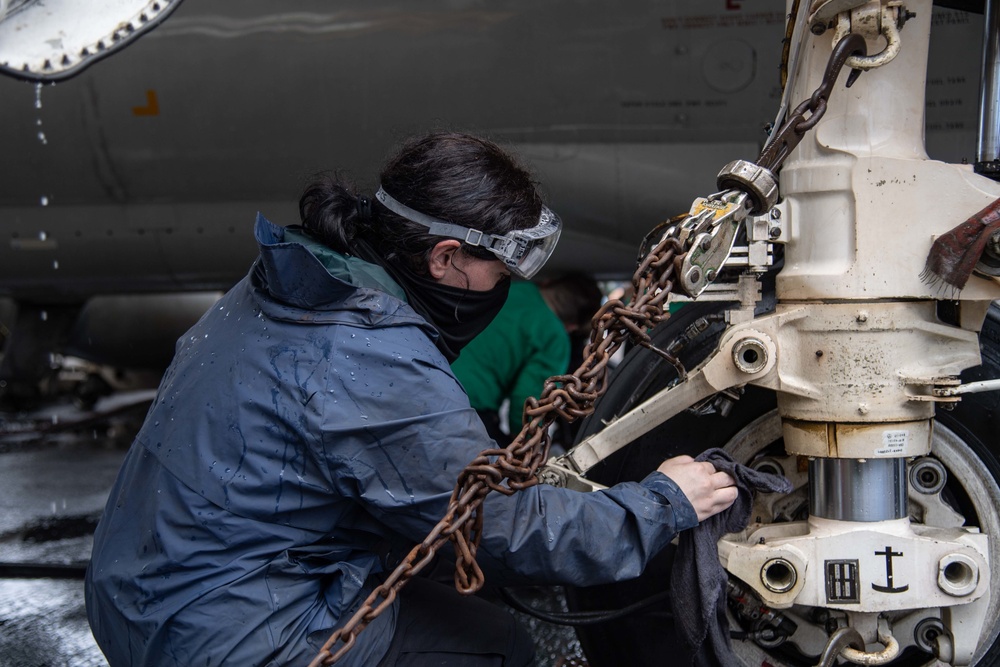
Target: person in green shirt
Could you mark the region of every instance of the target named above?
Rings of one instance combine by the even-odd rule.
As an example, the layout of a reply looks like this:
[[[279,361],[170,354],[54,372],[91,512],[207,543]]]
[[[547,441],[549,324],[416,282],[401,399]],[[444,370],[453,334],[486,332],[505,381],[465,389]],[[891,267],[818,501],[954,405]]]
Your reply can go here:
[[[538,397],[548,377],[567,373],[571,366],[571,334],[588,332],[591,318],[601,305],[602,295],[594,279],[582,273],[572,273],[538,283],[512,282],[507,301],[491,324],[471,341],[452,364],[452,369],[468,393],[472,407],[477,410],[491,436],[501,445],[507,445],[521,430],[523,406],[529,395]],[[499,413],[505,401],[510,401],[505,433]]]

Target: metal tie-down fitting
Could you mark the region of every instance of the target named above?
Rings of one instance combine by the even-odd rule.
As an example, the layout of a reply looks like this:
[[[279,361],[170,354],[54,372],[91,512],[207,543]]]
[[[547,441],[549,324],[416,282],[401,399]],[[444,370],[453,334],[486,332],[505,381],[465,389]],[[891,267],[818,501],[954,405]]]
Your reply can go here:
[[[736,160],[723,167],[717,177],[717,185],[720,190],[737,189],[748,194],[752,203],[751,214],[758,215],[772,208],[778,199],[778,184],[774,173],[767,169],[747,160]]]

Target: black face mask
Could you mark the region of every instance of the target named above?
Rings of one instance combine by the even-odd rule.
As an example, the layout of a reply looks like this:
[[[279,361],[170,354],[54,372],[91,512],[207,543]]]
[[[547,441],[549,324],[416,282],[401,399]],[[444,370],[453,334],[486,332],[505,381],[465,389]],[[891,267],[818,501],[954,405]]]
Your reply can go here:
[[[401,263],[389,262],[380,258],[366,242],[356,240],[354,244],[360,256],[367,261],[374,262],[382,266],[403,289],[406,294],[409,305],[435,327],[439,334],[437,345],[449,362],[456,360],[462,348],[489,325],[499,312],[506,301],[511,281],[507,277],[491,290],[482,291],[453,287],[419,275]]]

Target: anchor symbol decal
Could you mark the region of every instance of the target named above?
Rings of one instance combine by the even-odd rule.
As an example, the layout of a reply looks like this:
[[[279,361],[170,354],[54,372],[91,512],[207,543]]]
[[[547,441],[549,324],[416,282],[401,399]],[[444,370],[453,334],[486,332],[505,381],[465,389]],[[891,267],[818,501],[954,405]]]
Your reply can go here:
[[[886,562],[886,574],[887,586],[878,585],[873,583],[872,588],[877,591],[887,593],[902,593],[908,590],[908,585],[898,587],[894,587],[894,581],[892,561],[893,557],[902,557],[904,553],[892,551],[891,546],[886,546],[885,551],[873,552],[877,555],[884,555]]]

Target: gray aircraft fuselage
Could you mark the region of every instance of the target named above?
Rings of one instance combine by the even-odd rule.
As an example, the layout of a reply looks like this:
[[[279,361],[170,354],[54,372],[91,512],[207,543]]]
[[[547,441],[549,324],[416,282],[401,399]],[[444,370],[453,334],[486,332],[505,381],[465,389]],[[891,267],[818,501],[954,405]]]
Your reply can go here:
[[[716,173],[729,160],[755,158],[778,108],[785,9],[783,0],[686,2],[556,0],[551,2],[437,0],[417,3],[232,0],[186,1],[166,21],[124,50],[57,84],[34,84],[0,76],[0,146],[4,147],[0,193],[0,295],[34,305],[83,304],[93,296],[225,290],[245,274],[257,251],[250,230],[257,210],[278,224],[297,223],[296,199],[310,174],[336,168],[373,193],[379,166],[402,139],[431,130],[461,130],[484,134],[512,148],[538,177],[549,204],[565,220],[566,230],[547,272],[578,268],[606,278],[631,275],[640,238],[658,222],[688,209],[693,198],[714,192]],[[981,16],[936,9],[928,92],[928,145],[944,160],[974,159]]]

